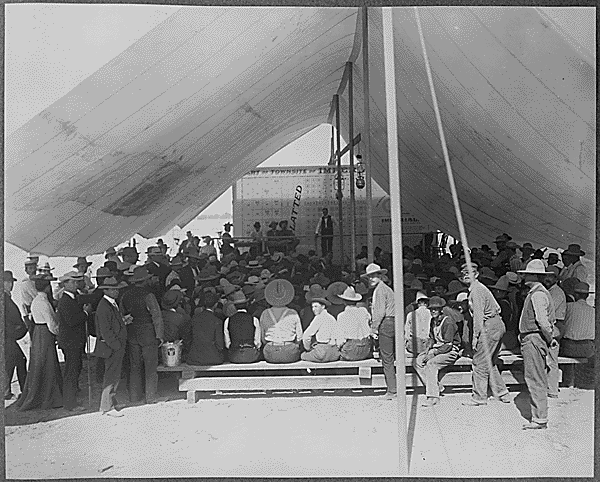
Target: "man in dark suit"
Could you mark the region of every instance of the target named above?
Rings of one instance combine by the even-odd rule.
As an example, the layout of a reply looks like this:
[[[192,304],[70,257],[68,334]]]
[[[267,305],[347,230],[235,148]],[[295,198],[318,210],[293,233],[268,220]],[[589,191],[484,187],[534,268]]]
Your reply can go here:
[[[130,366],[129,383],[130,401],[136,402],[142,399],[144,392],[147,403],[154,403],[158,401],[157,394],[158,376],[157,372],[158,360],[158,342],[164,342],[164,328],[161,310],[157,300],[153,293],[146,287],[151,276],[145,267],[134,268],[133,274],[130,279],[131,286],[125,291],[121,300],[122,314],[132,316],[132,322],[127,325],[127,349],[129,353],[129,362]]]
[[[158,283],[151,286],[151,290],[155,295],[158,301],[160,300],[166,291],[166,280],[172,270],[170,266],[164,264],[164,256],[159,246],[150,246],[147,251],[148,259],[145,265],[148,271],[153,277],[158,278]]]
[[[222,364],[225,358],[223,321],[213,313],[219,300],[218,294],[210,292],[205,294],[204,299],[205,310],[197,310],[192,319],[192,343],[186,360],[188,364],[197,365],[215,365]]]
[[[13,396],[11,389],[11,385],[13,374],[16,367],[18,381],[22,392],[27,375],[26,358],[17,341],[27,334],[27,327],[24,322],[18,307],[11,298],[11,292],[14,286],[14,282],[17,281],[14,277],[12,271],[4,271],[4,301],[5,345],[5,362],[6,384],[4,395],[5,400],[10,400]]]
[[[119,282],[113,277],[107,279],[98,287],[104,291],[104,295],[98,304],[95,316],[96,331],[99,342],[105,344],[111,351],[111,355],[104,359],[104,375],[102,385],[102,392],[100,404],[100,412],[105,415],[116,417],[120,417],[124,415],[116,410],[115,397],[121,376],[122,363],[125,353],[127,338],[127,330],[117,302],[119,295],[119,290],[128,286],[125,282]]]
[[[76,396],[78,389],[78,383],[82,367],[82,355],[86,340],[86,325],[88,317],[77,298],[77,285],[84,278],[81,273],[73,271],[66,274],[59,279],[64,285],[63,295],[58,302],[59,325],[58,344],[63,352],[65,360],[63,375],[63,404],[65,409],[69,411],[81,411],[85,408],[77,404]]]

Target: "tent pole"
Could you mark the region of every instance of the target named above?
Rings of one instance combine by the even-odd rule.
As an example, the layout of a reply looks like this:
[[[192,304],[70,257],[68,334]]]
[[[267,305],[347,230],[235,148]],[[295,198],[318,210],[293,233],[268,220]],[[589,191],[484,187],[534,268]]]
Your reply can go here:
[[[355,258],[357,253],[356,240],[356,208],[355,187],[354,164],[354,139],[353,90],[353,62],[347,62],[348,75],[349,117],[349,136],[350,140],[349,153],[350,157],[349,164],[350,174],[349,178],[350,186],[350,215],[351,253],[350,257],[351,265],[351,273],[356,274],[356,262]]]
[[[336,116],[336,142],[337,170],[337,187],[338,209],[338,220],[339,226],[341,266],[344,267],[344,246],[343,223],[342,184],[342,173],[340,149],[341,142],[340,123],[340,116],[339,95],[335,94],[334,97]]]
[[[372,263],[374,259],[374,245],[373,234],[372,191],[371,166],[370,135],[370,101],[369,78],[368,41],[368,6],[363,8],[362,26],[363,36],[362,42],[363,64],[363,100],[364,124],[363,131],[365,147],[363,157],[363,162],[365,167],[366,193],[366,211],[367,233],[368,263]]]
[[[394,44],[392,14],[392,8],[383,6],[383,38],[387,127],[389,182],[389,189],[391,204],[391,221],[395,315],[396,374],[397,380],[398,419],[399,453],[399,460],[400,476],[408,475],[408,460],[406,418],[405,353],[403,322],[404,317],[403,288],[402,239],[400,182],[399,175],[399,157],[397,115]]]

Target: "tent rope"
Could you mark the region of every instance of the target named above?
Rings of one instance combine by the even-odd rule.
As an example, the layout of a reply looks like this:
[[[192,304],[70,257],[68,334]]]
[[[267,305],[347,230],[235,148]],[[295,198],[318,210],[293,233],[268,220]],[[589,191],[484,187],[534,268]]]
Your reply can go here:
[[[419,33],[422,50],[435,113],[446,169],[451,191],[456,216],[462,245],[469,275],[472,283],[475,279],[473,270],[471,266],[471,259],[468,247],[467,239],[457,193],[452,169],[449,158],[448,151],[443,128],[437,99],[436,95],[428,56],[425,43],[419,14],[418,7],[414,7],[416,21]]]

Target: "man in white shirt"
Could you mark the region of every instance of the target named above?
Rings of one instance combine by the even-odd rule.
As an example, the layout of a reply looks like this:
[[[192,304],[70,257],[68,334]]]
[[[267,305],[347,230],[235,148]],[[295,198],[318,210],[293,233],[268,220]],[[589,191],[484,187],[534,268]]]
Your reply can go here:
[[[307,361],[324,363],[339,360],[340,354],[337,344],[338,335],[337,322],[335,318],[327,312],[326,307],[331,304],[327,299],[312,297],[310,299],[313,312],[315,316],[309,326],[304,333],[302,339],[306,352],[301,354],[301,359]],[[316,342],[311,342],[314,335]]]
[[[337,318],[339,334],[338,343],[340,350],[341,359],[349,361],[355,361],[370,358],[371,354],[371,330],[370,326],[371,316],[366,308],[357,306],[358,302],[362,301],[362,295],[356,292],[353,286],[350,286],[341,294],[337,296],[346,303],[345,310],[338,314]]]

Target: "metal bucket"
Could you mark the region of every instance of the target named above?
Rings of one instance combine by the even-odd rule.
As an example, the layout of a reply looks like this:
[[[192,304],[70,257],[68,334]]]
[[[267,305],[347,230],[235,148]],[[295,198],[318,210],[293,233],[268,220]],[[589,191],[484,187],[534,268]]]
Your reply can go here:
[[[169,367],[173,367],[177,366],[181,364],[182,340],[179,340],[175,342],[166,342],[161,345],[163,365]]]

